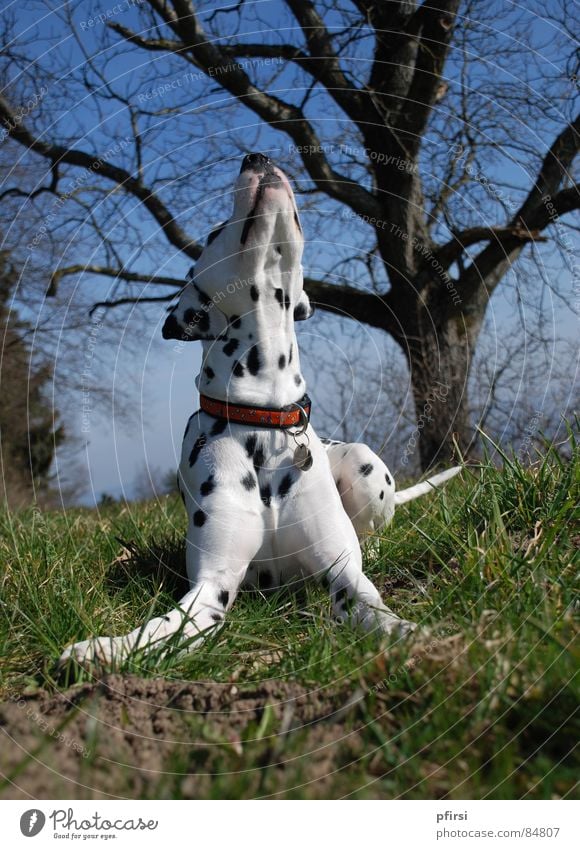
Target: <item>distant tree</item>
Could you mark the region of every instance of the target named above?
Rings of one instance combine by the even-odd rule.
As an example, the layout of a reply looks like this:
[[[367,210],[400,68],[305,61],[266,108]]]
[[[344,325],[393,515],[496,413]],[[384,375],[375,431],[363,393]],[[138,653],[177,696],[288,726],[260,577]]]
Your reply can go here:
[[[177,482],[175,469],[164,470],[147,462],[137,473],[134,478],[131,489],[133,499],[139,501],[143,501],[161,497],[178,492]]]
[[[35,362],[28,339],[32,330],[30,325],[16,316],[9,303],[19,275],[5,251],[0,251],[0,462],[1,469],[0,498],[11,506],[20,506],[33,500],[45,501],[50,497],[51,483],[50,471],[55,449],[65,440],[64,426],[58,422],[58,412],[53,408],[47,395],[52,378],[52,369],[47,361]]]

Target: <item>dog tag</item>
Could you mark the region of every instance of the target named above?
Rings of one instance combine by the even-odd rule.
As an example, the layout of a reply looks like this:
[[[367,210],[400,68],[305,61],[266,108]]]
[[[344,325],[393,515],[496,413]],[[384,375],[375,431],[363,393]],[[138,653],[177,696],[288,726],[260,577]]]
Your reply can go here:
[[[295,466],[302,471],[307,471],[313,466],[313,457],[307,445],[299,444],[295,450],[293,460]]]

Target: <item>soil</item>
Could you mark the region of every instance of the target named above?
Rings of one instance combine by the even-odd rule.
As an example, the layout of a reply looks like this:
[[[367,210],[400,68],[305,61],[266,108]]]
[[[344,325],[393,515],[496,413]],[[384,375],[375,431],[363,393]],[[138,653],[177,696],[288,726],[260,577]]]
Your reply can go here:
[[[40,691],[0,703],[0,771],[11,780],[1,785],[0,797],[5,799],[192,798],[248,798],[279,792],[285,758],[294,763],[283,784],[289,788],[308,781],[311,797],[324,798],[325,777],[361,754],[357,733],[340,727],[358,694],[308,690],[296,684],[270,680],[255,686],[174,681],[110,674],[96,682],[80,684],[55,695]],[[264,769],[268,768],[269,779],[264,783]],[[244,776],[236,784],[236,773]]]

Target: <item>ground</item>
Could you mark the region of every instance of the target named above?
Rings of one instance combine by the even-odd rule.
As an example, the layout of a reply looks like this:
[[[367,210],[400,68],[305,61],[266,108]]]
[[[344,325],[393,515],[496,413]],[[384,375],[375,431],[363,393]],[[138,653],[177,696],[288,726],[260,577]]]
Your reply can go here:
[[[421,625],[411,639],[396,645],[333,623],[324,591],[313,587],[300,596],[243,593],[222,632],[189,656],[135,657],[117,670],[57,669],[56,662],[65,644],[95,633],[120,633],[170,606],[184,589],[183,540],[186,516],[178,499],[45,513],[33,509],[0,517],[1,610],[0,797],[5,798],[571,798],[577,796],[575,746],[578,736],[577,648],[578,498],[580,458],[571,432],[569,442],[530,463],[495,453],[438,493],[398,509],[393,525],[367,543],[365,567],[395,611]]]

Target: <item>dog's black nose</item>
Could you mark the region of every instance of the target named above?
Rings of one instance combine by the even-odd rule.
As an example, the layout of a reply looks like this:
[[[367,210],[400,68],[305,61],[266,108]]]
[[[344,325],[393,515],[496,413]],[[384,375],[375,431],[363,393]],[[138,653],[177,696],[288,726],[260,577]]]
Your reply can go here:
[[[267,171],[273,168],[273,164],[267,156],[261,153],[252,153],[245,156],[242,163],[240,173],[242,173],[247,170],[256,170]]]

